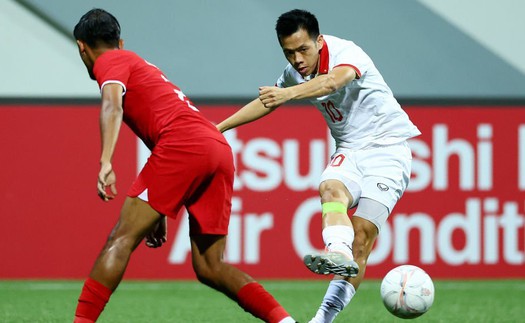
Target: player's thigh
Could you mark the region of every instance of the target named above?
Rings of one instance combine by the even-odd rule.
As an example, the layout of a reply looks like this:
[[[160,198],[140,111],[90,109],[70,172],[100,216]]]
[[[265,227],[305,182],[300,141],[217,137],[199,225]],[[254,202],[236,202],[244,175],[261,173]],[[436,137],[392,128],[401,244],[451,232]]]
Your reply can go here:
[[[361,198],[368,198],[376,201],[387,207],[390,213],[407,188],[410,177],[410,173],[412,157],[410,149],[407,143],[402,143],[369,149],[360,151],[358,161],[360,165],[364,165],[363,170],[362,189]]]
[[[351,197],[349,207],[355,206],[361,195],[361,172],[357,166],[355,152],[348,149],[339,148],[332,157],[331,161],[327,167],[326,167],[321,176],[319,190],[321,197],[329,190],[340,188],[339,183],[345,188],[344,192]]]
[[[112,232],[111,236],[114,240],[121,238],[127,238],[134,242],[139,243],[144,237],[150,231],[160,218],[160,213],[155,210],[146,202],[138,198],[127,197],[123,205],[118,222]]]

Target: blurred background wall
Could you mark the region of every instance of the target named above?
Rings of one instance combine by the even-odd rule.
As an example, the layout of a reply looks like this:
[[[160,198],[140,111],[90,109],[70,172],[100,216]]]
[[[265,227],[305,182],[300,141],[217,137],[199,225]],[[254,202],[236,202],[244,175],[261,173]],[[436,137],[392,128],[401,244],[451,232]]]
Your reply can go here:
[[[399,99],[490,99],[525,100],[525,20],[520,16],[525,10],[525,2],[518,0],[410,0],[402,1],[380,0],[363,1],[343,0],[319,1],[241,0],[197,0],[189,1],[158,0],[153,2],[136,0],[95,1],[35,0],[5,0],[0,3],[0,36],[2,40],[0,55],[0,97],[98,97],[96,85],[88,79],[71,35],[74,25],[87,10],[98,6],[111,12],[120,20],[125,47],[137,52],[158,66],[191,97],[221,99],[250,98],[256,95],[258,86],[273,84],[286,64],[276,39],[274,25],[278,15],[296,7],[306,9],[317,15],[322,32],[353,40],[369,53]]]
[[[395,265],[409,263],[421,266],[435,278],[497,278],[524,277],[525,269],[525,107],[525,2],[521,0],[350,0],[314,1],[246,0],[128,1],[0,0],[0,184],[0,236],[13,243],[0,244],[0,278],[84,278],[115,221],[127,190],[149,154],[128,128],[123,126],[113,164],[118,174],[119,197],[111,203],[102,203],[95,192],[100,146],[98,123],[99,91],[95,82],[90,80],[78,54],[71,30],[81,16],[94,7],[106,8],[120,20],[125,45],[162,69],[197,105],[202,113],[214,123],[222,120],[257,95],[258,86],[274,84],[286,64],[273,28],[279,14],[295,8],[305,8],[318,16],[322,33],[350,39],[366,49],[422,134],[410,140],[413,156],[411,183],[385,225],[368,262],[367,277],[380,278]],[[301,263],[303,254],[322,247],[318,181],[334,147],[316,109],[299,102],[255,123],[225,132],[237,163],[231,222],[225,259],[261,278],[313,278]],[[189,261],[188,221],[185,215],[171,221],[167,246],[153,251],[140,246],[127,274],[134,278],[194,278]],[[271,270],[277,263],[287,263],[292,269],[285,272]]]

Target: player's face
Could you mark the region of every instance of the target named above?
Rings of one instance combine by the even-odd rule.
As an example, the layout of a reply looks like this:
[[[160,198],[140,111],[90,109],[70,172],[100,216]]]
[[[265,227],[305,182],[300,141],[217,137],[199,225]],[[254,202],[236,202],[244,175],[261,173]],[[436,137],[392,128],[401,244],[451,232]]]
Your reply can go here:
[[[304,77],[314,73],[317,71],[319,56],[319,52],[323,45],[323,39],[321,34],[315,40],[310,38],[307,31],[303,29],[299,29],[298,31],[289,36],[280,38],[280,41],[283,52],[286,58],[293,67]]]

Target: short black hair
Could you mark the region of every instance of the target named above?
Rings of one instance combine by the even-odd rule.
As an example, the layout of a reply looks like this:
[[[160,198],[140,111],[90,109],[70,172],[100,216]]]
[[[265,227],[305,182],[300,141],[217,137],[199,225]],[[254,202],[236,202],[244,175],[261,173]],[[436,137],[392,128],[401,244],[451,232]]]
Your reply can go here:
[[[320,33],[319,29],[319,25],[316,17],[311,13],[305,10],[295,9],[282,14],[282,15],[278,18],[275,29],[280,42],[282,37],[286,37],[291,35],[296,32],[300,29],[304,29],[308,34],[312,40],[316,40]]]
[[[75,39],[86,42],[89,46],[94,47],[102,46],[103,45],[111,47],[118,47],[120,38],[120,24],[114,16],[108,12],[102,9],[95,8],[89,11],[81,17],[79,21],[76,25],[73,32]]]

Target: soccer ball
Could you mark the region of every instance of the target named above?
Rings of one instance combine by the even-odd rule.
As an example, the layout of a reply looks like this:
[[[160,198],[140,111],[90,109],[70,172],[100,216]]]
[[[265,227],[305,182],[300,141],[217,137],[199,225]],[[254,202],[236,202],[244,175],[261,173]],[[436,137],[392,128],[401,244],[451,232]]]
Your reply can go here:
[[[434,286],[431,278],[425,271],[418,267],[411,265],[401,265],[389,271],[385,276],[382,281],[380,290],[383,303],[389,312],[400,318],[409,319],[418,317],[427,312],[433,303],[434,297]]]

